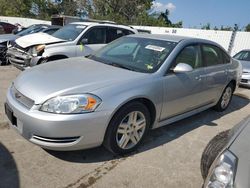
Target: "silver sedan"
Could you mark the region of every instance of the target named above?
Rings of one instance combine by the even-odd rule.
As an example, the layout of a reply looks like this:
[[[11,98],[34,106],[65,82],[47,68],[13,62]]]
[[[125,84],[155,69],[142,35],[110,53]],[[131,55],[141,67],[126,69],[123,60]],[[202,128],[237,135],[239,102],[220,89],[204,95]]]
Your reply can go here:
[[[250,87],[250,50],[243,50],[241,51],[234,56],[235,59],[239,60],[242,65],[243,72],[242,74],[242,78],[240,82],[240,85],[248,87]]]
[[[142,141],[149,129],[157,128],[193,115],[211,107],[219,111],[225,110],[231,101],[232,95],[239,82],[241,74],[241,65],[230,57],[218,44],[205,40],[166,35],[134,35],[121,38],[111,43],[93,55],[88,58],[80,57],[61,60],[54,63],[43,64],[25,71],[19,75],[8,90],[5,111],[14,129],[29,141],[44,148],[54,150],[73,150],[84,149],[103,145],[114,153],[126,153],[135,149]]]

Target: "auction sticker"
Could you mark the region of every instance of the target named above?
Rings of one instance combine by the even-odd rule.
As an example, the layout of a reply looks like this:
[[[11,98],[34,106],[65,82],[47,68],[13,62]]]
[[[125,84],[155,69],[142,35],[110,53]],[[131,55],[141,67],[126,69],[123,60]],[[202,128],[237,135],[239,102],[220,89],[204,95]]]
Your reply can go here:
[[[165,50],[165,48],[158,46],[152,45],[148,45],[144,48],[156,51],[161,52],[164,50]]]

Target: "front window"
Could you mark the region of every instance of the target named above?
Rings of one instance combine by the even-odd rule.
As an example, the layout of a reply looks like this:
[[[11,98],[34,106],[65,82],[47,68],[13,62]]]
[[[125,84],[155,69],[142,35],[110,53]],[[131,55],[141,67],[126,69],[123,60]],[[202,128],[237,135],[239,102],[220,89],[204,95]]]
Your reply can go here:
[[[100,50],[94,55],[93,54],[90,58],[101,62],[107,64],[139,72],[150,73],[156,72],[158,70],[177,44],[176,42],[172,42],[168,41],[152,39],[143,38],[129,37],[123,37],[109,44],[105,47]]]
[[[236,59],[246,61],[250,61],[250,51],[242,51],[240,52],[233,57]]]
[[[71,24],[69,24],[65,26],[60,29],[53,34],[52,35],[57,38],[68,41],[74,41],[82,32],[86,27],[85,25]]]

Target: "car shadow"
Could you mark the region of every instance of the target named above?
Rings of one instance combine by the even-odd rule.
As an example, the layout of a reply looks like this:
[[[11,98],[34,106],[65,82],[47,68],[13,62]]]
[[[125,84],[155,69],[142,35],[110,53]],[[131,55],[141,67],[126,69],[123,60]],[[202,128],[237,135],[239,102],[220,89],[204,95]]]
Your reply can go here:
[[[179,121],[163,127],[150,131],[144,140],[141,146],[134,152],[127,155],[121,156],[117,156],[107,151],[104,147],[100,147],[91,149],[76,151],[69,151],[65,152],[59,151],[46,151],[50,154],[59,159],[71,162],[82,163],[91,163],[107,161],[126,157],[146,151],[157,147],[176,139],[185,134],[202,126],[219,126],[214,121],[220,118],[225,115],[229,114],[242,108],[249,104],[250,100],[249,99],[237,96],[234,96],[231,103],[229,107],[226,111],[222,112],[217,112],[211,109],[205,111],[193,116]]]
[[[8,187],[14,188],[18,188],[20,187],[19,182],[19,175],[18,171],[17,166],[13,157],[12,156],[13,152],[8,151],[8,150],[0,141],[0,187],[3,188],[10,188]]]

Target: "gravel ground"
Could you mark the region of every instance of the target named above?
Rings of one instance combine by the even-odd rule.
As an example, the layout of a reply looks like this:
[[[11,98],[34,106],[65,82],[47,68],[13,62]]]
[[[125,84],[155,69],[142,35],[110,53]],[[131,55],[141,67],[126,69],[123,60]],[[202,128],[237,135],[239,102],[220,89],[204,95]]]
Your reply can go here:
[[[250,90],[245,88],[238,89],[228,110],[222,113],[215,112],[212,110],[208,110],[199,114],[168,126],[151,131],[138,151],[128,156],[121,157],[112,155],[102,147],[88,150],[71,152],[48,152],[26,141],[7,125],[3,107],[6,91],[11,82],[20,72],[16,68],[9,66],[4,67],[0,67],[0,188],[35,187],[47,188],[64,187],[70,188],[73,187],[136,187],[161,187],[178,188],[182,187],[189,188],[199,188],[202,184],[202,180],[199,167],[201,154],[206,145],[211,138],[221,131],[231,128],[250,114]]]

